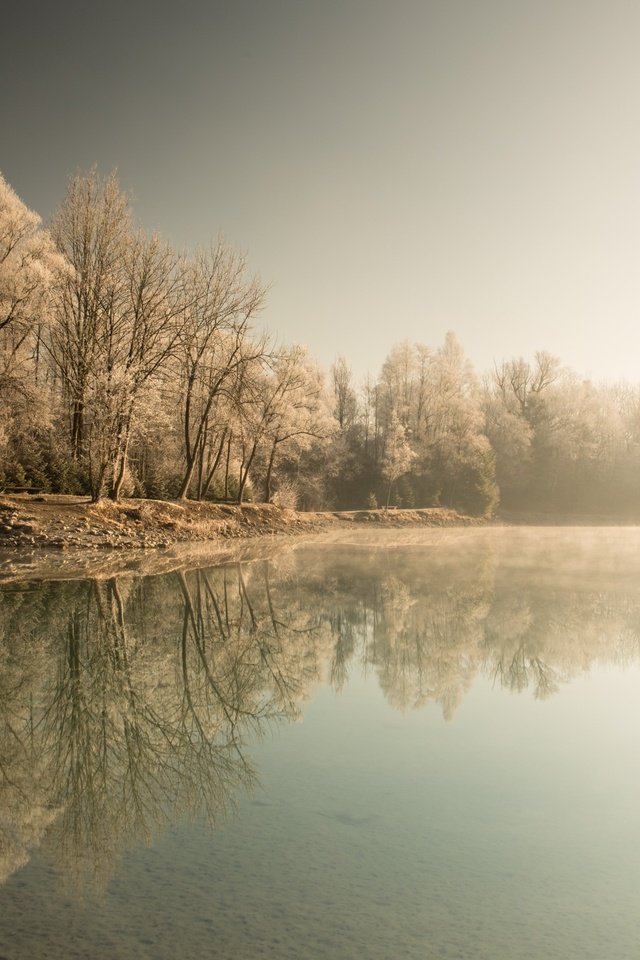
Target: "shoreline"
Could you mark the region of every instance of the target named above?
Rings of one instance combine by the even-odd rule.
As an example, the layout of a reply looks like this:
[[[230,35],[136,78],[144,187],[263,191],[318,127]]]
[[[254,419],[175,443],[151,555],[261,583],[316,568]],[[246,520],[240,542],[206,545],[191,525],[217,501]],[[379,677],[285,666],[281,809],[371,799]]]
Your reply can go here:
[[[129,573],[160,572],[209,557],[223,563],[270,555],[276,549],[286,551],[308,537],[317,542],[349,543],[352,535],[359,541],[375,544],[382,534],[385,542],[395,529],[404,539],[420,537],[422,532],[467,528],[486,529],[536,527],[613,527],[638,526],[637,520],[608,516],[553,517],[547,514],[506,513],[493,519],[465,516],[446,508],[300,512],[269,504],[229,504],[128,499],[116,504],[107,500],[93,505],[87,497],[57,494],[39,495],[0,495],[0,582],[21,579],[62,579],[86,576],[105,577]]]
[[[303,512],[268,504],[247,503],[242,505],[207,502],[124,499],[117,503],[105,499],[93,504],[87,497],[58,494],[37,495],[21,494],[0,494],[0,550],[17,548],[65,550],[69,548],[110,549],[118,550],[164,548],[182,543],[195,543],[314,531],[338,524],[378,524],[402,527],[410,525],[437,527],[483,525],[489,522],[482,518],[464,516],[451,509],[441,508]]]
[[[87,497],[54,494],[44,495],[0,495],[0,579],[13,579],[16,574],[34,576],[76,576],[83,571],[94,571],[103,577],[116,570],[172,567],[193,555],[240,556],[262,544],[271,551],[276,539],[285,546],[305,535],[316,536],[324,531],[366,529],[392,529],[484,526],[489,522],[480,518],[466,517],[444,508],[427,508],[419,510],[370,510],[303,513],[269,504],[226,504],[126,499],[118,504],[106,500],[93,505]]]
[[[266,504],[235,505],[189,502],[126,500],[121,503],[91,504],[88,498],[63,495],[33,496],[0,496],[0,584],[47,580],[103,579],[163,574],[187,567],[269,559],[308,545],[377,550],[397,546],[446,546],[464,537],[474,549],[490,535],[492,544],[502,550],[503,534],[521,537],[520,531],[536,532],[537,542],[543,544],[564,530],[564,539],[591,526],[597,538],[619,536],[614,531],[638,529],[638,521],[609,517],[552,519],[541,514],[497,519],[470,517],[442,508],[372,510],[301,513]]]

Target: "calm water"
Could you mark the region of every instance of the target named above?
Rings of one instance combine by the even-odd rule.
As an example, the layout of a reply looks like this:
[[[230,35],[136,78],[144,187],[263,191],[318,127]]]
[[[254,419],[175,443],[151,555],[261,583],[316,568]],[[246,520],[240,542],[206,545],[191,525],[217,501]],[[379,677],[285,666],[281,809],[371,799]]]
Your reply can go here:
[[[181,570],[150,577],[7,583],[0,589],[0,958],[229,958],[343,958],[635,960],[640,954],[640,530],[470,530],[408,535],[398,544],[390,533],[365,536],[349,544],[287,545],[269,559]]]

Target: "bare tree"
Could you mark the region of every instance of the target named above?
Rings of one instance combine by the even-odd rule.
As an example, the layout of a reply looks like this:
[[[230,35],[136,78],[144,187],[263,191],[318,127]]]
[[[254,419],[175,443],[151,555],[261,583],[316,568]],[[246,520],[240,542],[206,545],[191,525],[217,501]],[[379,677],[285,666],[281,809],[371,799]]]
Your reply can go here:
[[[242,503],[245,489],[258,449],[264,448],[266,459],[264,483],[264,499],[267,503],[271,498],[273,473],[278,452],[285,444],[302,449],[315,439],[326,439],[338,425],[331,412],[331,404],[318,368],[311,362],[304,348],[295,346],[273,358],[270,371],[264,371],[261,376],[254,378],[248,398],[243,405],[238,502]]]
[[[278,452],[286,446],[296,445],[298,449],[306,448],[313,440],[326,440],[338,426],[331,412],[331,406],[320,371],[311,361],[303,348],[295,346],[281,355],[275,360],[270,392],[264,412],[264,430],[269,450],[265,481],[264,498],[267,503],[271,500],[273,473]]]
[[[126,307],[110,341],[111,356],[107,358],[106,368],[118,371],[119,389],[116,394],[115,415],[110,427],[111,447],[109,465],[112,472],[111,496],[117,500],[121,492],[126,470],[129,444],[133,428],[144,429],[144,420],[151,412],[144,410],[145,393],[154,379],[162,373],[181,333],[184,314],[184,281],[182,267],[173,251],[156,236],[148,238],[141,233],[131,238],[125,258],[125,273],[128,295]]]
[[[133,230],[129,205],[114,176],[102,180],[95,170],[84,176],[77,176],[70,182],[67,198],[52,224],[57,243],[73,266],[64,283],[48,341],[50,354],[70,409],[70,436],[72,455],[88,465],[93,500],[99,499],[107,491],[116,501],[122,492],[132,431],[144,429],[146,400],[150,386],[162,372],[177,342],[184,316],[184,270],[172,249],[155,235],[149,237]]]
[[[558,380],[560,373],[560,361],[549,353],[540,351],[535,353],[535,359],[533,365],[521,358],[506,361],[494,368],[494,380],[497,389],[507,404],[511,404],[515,401],[521,414],[529,420],[531,412],[531,402],[533,398],[537,398],[546,389]]]
[[[101,353],[109,349],[109,339],[126,306],[126,279],[123,267],[126,249],[131,237],[131,218],[128,202],[114,175],[102,180],[95,169],[88,174],[73,177],[68,186],[66,199],[52,222],[52,232],[60,252],[65,256],[71,267],[62,287],[58,307],[48,340],[50,354],[61,382],[70,412],[70,439],[73,458],[77,460],[86,454],[86,428],[87,410],[96,372],[99,368]]]
[[[331,367],[331,376],[335,401],[334,414],[341,430],[346,430],[354,423],[358,410],[357,396],[352,384],[352,374],[346,360],[343,356],[339,356]]]
[[[266,353],[265,339],[250,341],[250,322],[264,304],[265,289],[257,278],[246,278],[246,260],[221,241],[213,248],[199,253],[189,265],[186,274],[186,303],[179,345],[176,373],[182,420],[184,468],[179,491],[179,498],[187,497],[198,463],[202,464],[212,435],[211,426],[217,403],[237,397],[247,367]],[[220,431],[213,431],[216,444],[220,441]]]

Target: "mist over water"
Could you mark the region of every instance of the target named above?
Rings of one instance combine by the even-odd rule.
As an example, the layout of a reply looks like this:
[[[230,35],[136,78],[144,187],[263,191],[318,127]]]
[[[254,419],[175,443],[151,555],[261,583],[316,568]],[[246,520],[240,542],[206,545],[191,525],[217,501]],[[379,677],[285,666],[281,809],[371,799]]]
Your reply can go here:
[[[96,580],[16,581],[0,589],[0,952],[12,957],[429,957],[629,959],[633,955],[640,872],[637,864],[640,724],[640,531],[634,528],[357,531],[344,542],[289,545],[268,558],[182,569],[146,577],[129,574]]]

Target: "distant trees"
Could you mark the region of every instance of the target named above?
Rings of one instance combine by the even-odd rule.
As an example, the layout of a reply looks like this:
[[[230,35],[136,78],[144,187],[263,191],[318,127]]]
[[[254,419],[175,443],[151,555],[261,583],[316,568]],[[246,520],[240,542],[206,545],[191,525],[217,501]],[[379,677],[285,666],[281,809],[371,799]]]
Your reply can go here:
[[[495,453],[497,477],[504,507],[515,509],[596,513],[627,513],[637,511],[640,506],[640,491],[637,480],[640,463],[637,428],[640,397],[638,387],[597,385],[579,378],[547,353],[537,353],[532,362],[516,359],[502,363],[485,382],[484,408],[486,415],[486,432]]]
[[[358,410],[358,404],[357,395],[352,382],[352,374],[345,358],[340,355],[331,367],[331,375],[334,398],[334,414],[340,430],[348,430],[356,421]]]
[[[348,430],[342,429],[342,459],[357,476],[335,478],[332,485],[342,506],[364,506],[370,498],[388,504],[392,498],[399,505],[410,507],[444,504],[476,513],[491,513],[497,501],[493,454],[484,430],[481,388],[455,336],[449,333],[440,349],[433,350],[425,345],[404,343],[394,346],[385,360],[378,381],[368,380],[356,412],[350,414]],[[340,422],[342,395],[335,386],[336,406],[334,412]]]
[[[441,504],[476,514],[492,514],[500,500],[505,509],[568,513],[637,515],[640,507],[640,387],[628,385],[599,385],[582,380],[551,355],[540,350],[531,361],[519,358],[503,361],[480,383],[453,334],[448,334],[440,348],[404,343],[393,347],[383,364],[378,379],[369,377],[357,397],[356,410],[331,446],[330,487],[336,505],[354,508],[388,501],[407,507]],[[400,470],[390,485],[390,468],[401,430],[411,455],[410,467]],[[334,413],[338,419],[342,396],[336,389]]]

